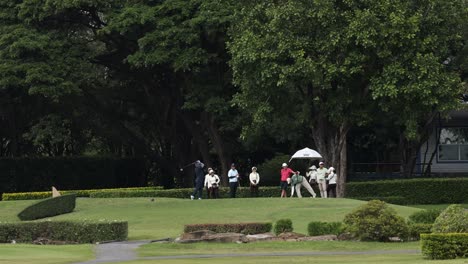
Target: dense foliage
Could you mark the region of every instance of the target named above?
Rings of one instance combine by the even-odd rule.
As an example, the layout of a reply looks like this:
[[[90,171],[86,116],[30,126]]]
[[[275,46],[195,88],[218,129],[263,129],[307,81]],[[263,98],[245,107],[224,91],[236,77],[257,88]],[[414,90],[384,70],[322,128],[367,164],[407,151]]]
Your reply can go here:
[[[18,214],[18,218],[23,221],[28,220],[34,220],[63,214],[72,212],[75,208],[76,204],[76,194],[68,194],[60,196],[48,198],[40,201],[31,205],[24,209]]]
[[[95,221],[88,220],[84,221],[35,221],[27,222],[5,223],[0,222],[0,243],[11,243],[13,240],[20,243],[30,243],[38,239],[47,239],[60,242],[69,243],[92,243],[108,241],[122,241],[127,239],[128,235],[128,223],[123,221],[111,221],[103,220]]]
[[[88,0],[3,0],[0,4],[0,151],[0,157],[46,156],[55,157],[84,155],[89,156],[139,157],[145,159],[146,172],[155,183],[170,187],[186,187],[192,185],[191,170],[179,171],[184,165],[199,159],[217,170],[226,185],[226,171],[232,161],[236,162],[243,173],[280,153],[290,153],[306,145],[317,149],[338,169],[339,193],[344,194],[347,143],[357,141],[358,136],[348,132],[361,127],[378,134],[373,127],[382,126],[388,132],[376,146],[395,145],[405,173],[411,173],[419,146],[424,139],[436,113],[445,114],[458,107],[458,99],[467,70],[467,12],[464,0],[390,1],[262,1],[172,0],[168,1]]]
[[[426,256],[431,259],[447,259],[464,258],[468,257],[468,233],[448,233],[444,234],[422,234],[421,237],[422,253]]]
[[[36,158],[0,158],[0,194],[4,192],[20,192],[43,191],[50,190],[53,185],[60,190],[108,188],[135,186],[143,186],[146,182],[144,160],[133,158],[86,157],[40,157]]]
[[[346,226],[346,231],[351,233],[352,236],[363,241],[382,241],[380,242],[390,241],[391,237],[405,238],[408,233],[408,227],[404,219],[396,213],[395,209],[390,207],[384,202],[377,200],[372,200],[346,215],[344,219],[344,223]]]
[[[468,233],[468,210],[464,208],[460,205],[451,205],[445,209],[436,219],[433,225],[432,231],[435,233]]]

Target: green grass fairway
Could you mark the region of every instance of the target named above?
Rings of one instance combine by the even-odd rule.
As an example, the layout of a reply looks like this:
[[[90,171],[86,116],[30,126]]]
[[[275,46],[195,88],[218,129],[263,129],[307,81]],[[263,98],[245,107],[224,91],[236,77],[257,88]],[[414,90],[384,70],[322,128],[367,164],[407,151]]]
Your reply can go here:
[[[424,259],[420,254],[397,254],[393,255],[348,255],[326,256],[289,257],[238,257],[220,258],[188,259],[164,260],[144,260],[128,262],[120,262],[123,264],[193,264],[257,264],[281,264],[285,263],[302,264],[323,264],[340,264],[344,263],[351,264],[430,264],[464,264],[468,263],[467,259],[447,260],[440,260],[442,261]]]
[[[90,260],[94,258],[93,245],[52,245],[44,246],[20,244],[0,244],[0,264],[28,264],[45,263],[50,264],[71,263]]]
[[[156,243],[144,245],[138,249],[139,255],[143,257],[156,256],[187,255],[212,254],[245,253],[288,252],[340,251],[361,251],[384,250],[420,250],[419,242],[397,243],[363,242],[339,241],[320,241],[294,242],[274,241],[276,242],[261,242],[241,244],[231,243],[210,243],[180,244],[172,243],[162,244]]]
[[[358,206],[366,202],[349,199],[333,199],[289,198],[285,199],[275,198],[200,200],[157,198],[152,202],[147,198],[125,198],[103,199],[80,198],[77,202],[77,207],[73,213],[57,216],[52,219],[94,219],[125,220],[129,221],[129,239],[151,239],[169,237],[175,237],[182,233],[184,224],[205,223],[228,223],[262,221],[275,221],[282,218],[289,218],[293,220],[294,231],[307,234],[307,224],[312,221],[342,221],[344,216]],[[0,221],[17,221],[16,214],[34,201],[1,201],[0,206]],[[392,205],[402,217],[407,217],[412,213],[421,209],[416,208]]]

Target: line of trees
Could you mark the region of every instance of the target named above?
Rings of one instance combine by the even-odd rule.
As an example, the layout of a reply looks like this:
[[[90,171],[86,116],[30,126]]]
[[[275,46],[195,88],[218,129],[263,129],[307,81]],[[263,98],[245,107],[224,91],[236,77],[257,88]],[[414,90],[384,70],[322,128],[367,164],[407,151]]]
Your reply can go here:
[[[180,174],[179,167],[200,158],[209,166],[218,167],[225,183],[231,161],[241,161],[246,167],[272,157],[278,152],[289,153],[302,146],[314,146],[340,173],[340,183],[346,182],[347,146],[359,138],[353,131],[367,131],[376,136],[375,127],[384,128],[387,143],[396,137],[403,173],[411,174],[419,147],[426,140],[428,128],[438,113],[445,114],[459,106],[459,95],[463,92],[467,70],[467,0],[364,1],[290,0],[283,1],[149,0],[2,0],[0,4],[0,156],[63,156],[84,155],[141,156],[148,160],[148,172],[166,187],[191,185],[191,175]],[[339,194],[344,192],[339,183]]]

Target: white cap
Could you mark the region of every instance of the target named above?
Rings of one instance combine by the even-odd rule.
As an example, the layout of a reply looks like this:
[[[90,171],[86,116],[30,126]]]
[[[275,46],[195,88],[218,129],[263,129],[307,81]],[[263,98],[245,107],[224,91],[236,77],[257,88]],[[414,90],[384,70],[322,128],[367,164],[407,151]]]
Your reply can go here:
[[[211,169],[207,172],[211,173],[214,172],[214,171],[215,170]]]
[[[317,169],[315,165],[313,165],[308,169],[312,170],[316,170]]]
[[[324,162],[321,161],[320,163],[319,161],[319,165],[324,165]]]
[[[285,162],[284,164],[283,162],[282,167],[287,167],[288,166]]]
[[[255,167],[252,167],[252,170],[255,170],[253,169],[257,170],[257,167],[253,166]]]

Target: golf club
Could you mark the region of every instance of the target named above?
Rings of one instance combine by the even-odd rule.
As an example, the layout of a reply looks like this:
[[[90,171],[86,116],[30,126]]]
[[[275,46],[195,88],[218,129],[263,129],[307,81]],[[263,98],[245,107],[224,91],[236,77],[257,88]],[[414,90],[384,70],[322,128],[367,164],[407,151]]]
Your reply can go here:
[[[185,170],[184,169],[196,163],[197,162],[193,162],[191,163],[186,165],[181,168],[180,169],[181,172]]]

